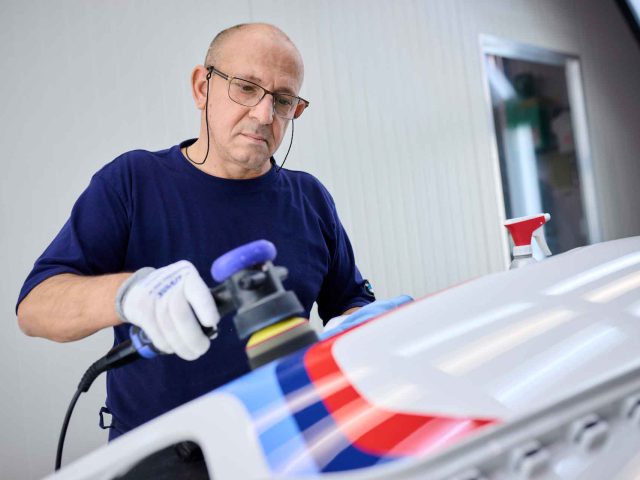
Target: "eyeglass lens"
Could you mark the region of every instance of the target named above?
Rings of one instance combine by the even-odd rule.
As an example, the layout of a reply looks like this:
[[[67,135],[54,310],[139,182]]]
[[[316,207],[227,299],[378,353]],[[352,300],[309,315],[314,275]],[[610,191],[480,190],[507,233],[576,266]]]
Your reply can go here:
[[[265,90],[261,87],[253,83],[241,79],[233,78],[229,85],[229,97],[235,102],[245,106],[252,107],[256,105],[261,101],[265,94]],[[297,97],[285,94],[274,93],[274,110],[277,115],[286,118],[293,118],[300,100]]]

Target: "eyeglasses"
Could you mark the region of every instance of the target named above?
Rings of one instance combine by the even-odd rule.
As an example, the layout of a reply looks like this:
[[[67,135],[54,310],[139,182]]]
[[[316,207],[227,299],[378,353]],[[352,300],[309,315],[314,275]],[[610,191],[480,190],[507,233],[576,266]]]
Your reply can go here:
[[[268,93],[273,96],[273,111],[278,116],[287,119],[297,119],[309,105],[309,101],[297,96],[281,93],[272,92],[253,82],[225,74],[212,66],[208,67],[208,70],[228,81],[228,95],[231,100],[243,106],[252,107],[257,106]]]

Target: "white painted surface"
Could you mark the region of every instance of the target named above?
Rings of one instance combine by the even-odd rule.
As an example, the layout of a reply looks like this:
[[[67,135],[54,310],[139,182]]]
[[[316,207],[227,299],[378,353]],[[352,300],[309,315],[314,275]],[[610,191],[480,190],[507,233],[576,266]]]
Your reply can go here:
[[[627,260],[640,252],[640,236],[575,249],[544,263],[486,276],[406,305],[343,334],[327,349],[333,338],[310,349],[304,357],[314,381],[309,385],[300,384],[299,372],[287,366],[288,360],[252,372],[227,387],[181,406],[80,459],[46,480],[108,479],[126,472],[140,460],[180,440],[191,439],[201,445],[209,471],[216,480],[319,477],[316,465],[326,465],[345,453],[345,439],[369,437],[369,449],[380,448],[379,428],[396,414],[412,414],[459,419],[459,425],[435,427],[429,421],[417,429],[414,422],[395,422],[396,440],[388,445],[400,460],[349,471],[333,472],[341,478],[406,478],[425,464],[475,441],[477,445],[466,452],[495,468],[503,451],[496,438],[510,430],[529,441],[535,439],[555,454],[544,480],[573,480],[629,477],[628,464],[637,462],[638,424],[628,412],[637,404],[640,363],[637,353],[640,325],[626,307],[640,299],[640,281],[629,286],[628,278],[639,278],[640,266]],[[334,404],[329,417],[317,419],[301,433],[288,423],[295,417],[310,420],[308,410],[319,398]],[[594,457],[594,420],[609,445],[616,441],[616,449]],[[596,408],[583,413],[585,399],[594,407],[603,393],[610,397],[606,420]],[[337,362],[341,374],[318,375],[318,362],[330,361],[325,354]],[[481,418],[497,422],[490,427],[458,434],[466,423]],[[279,388],[272,382],[298,386],[277,400],[264,392]],[[352,390],[364,398],[334,408],[336,399]],[[548,434],[566,422],[569,427],[551,442]],[[498,480],[526,477],[508,474],[482,477]],[[468,478],[425,474],[416,478],[441,479]],[[257,398],[265,399],[258,409],[245,410],[246,401],[254,405]],[[557,284],[566,285],[571,278],[574,286],[557,295]],[[569,421],[560,421],[564,407],[574,415]],[[475,440],[495,433],[484,445]],[[636,426],[616,429],[619,422]],[[534,433],[542,429],[547,435],[542,438]],[[346,410],[352,413],[347,422],[343,416]],[[463,468],[452,461],[448,468]],[[584,424],[592,424],[587,433]]]
[[[332,351],[338,364],[356,390],[372,404],[387,410],[464,417],[496,418],[507,421],[560,402],[608,379],[615,373],[628,372],[640,368],[637,346],[640,330],[638,319],[633,313],[633,305],[640,300],[640,237],[633,237],[576,249],[545,261],[518,269],[486,276],[405,306],[337,340]]]
[[[483,91],[479,36],[482,32],[581,56],[598,204],[604,240],[640,233],[640,168],[640,128],[640,51],[613,3],[596,0],[497,0],[195,1],[94,2],[67,0],[57,2],[4,0],[0,16],[0,55],[4,58],[0,86],[4,93],[0,115],[0,142],[4,155],[0,186],[1,244],[5,268],[0,293],[6,316],[1,327],[1,466],[6,478],[34,478],[52,469],[58,430],[68,401],[84,369],[111,345],[108,331],[68,346],[26,338],[18,330],[12,309],[19,289],[32,264],[64,222],[73,203],[97,169],[123,151],[135,148],[163,149],[195,134],[199,123],[187,82],[192,65],[201,62],[210,39],[221,28],[245,21],[269,21],[282,27],[297,43],[306,61],[306,79],[302,94],[313,103],[296,125],[296,138],[287,166],[313,172],[330,188],[354,245],[360,266],[381,297],[404,293],[419,296],[450,284],[507,267],[497,166],[493,163],[490,118]],[[99,380],[87,396],[81,398],[68,435],[65,462],[97,447],[106,437],[96,426],[98,408],[104,396],[103,380]]]

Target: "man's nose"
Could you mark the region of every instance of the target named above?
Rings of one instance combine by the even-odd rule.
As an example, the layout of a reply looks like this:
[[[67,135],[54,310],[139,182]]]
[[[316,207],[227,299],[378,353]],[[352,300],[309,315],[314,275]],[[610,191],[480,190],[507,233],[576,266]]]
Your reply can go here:
[[[259,103],[255,106],[251,108],[251,116],[257,119],[260,124],[267,125],[273,123],[274,107],[273,103],[274,101],[272,94],[266,94]]]

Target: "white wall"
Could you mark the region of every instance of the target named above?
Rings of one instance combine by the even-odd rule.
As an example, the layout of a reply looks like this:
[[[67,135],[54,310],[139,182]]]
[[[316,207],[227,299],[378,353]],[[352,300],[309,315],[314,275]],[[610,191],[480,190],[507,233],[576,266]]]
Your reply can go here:
[[[52,469],[58,432],[66,406],[84,369],[110,346],[110,332],[102,332],[84,341],[62,345],[23,336],[18,330],[13,309],[17,293],[32,264],[64,222],[76,197],[86,186],[92,173],[119,153],[133,148],[162,149],[196,134],[199,120],[189,93],[188,79],[192,65],[201,62],[211,37],[222,28],[245,21],[269,21],[282,27],[297,43],[306,61],[306,81],[302,94],[312,105],[296,125],[296,138],[287,166],[316,173],[333,193],[355,247],[361,270],[374,282],[380,298],[404,292],[418,296],[472,277],[504,268],[506,255],[497,165],[492,155],[491,122],[483,91],[479,34],[484,33],[580,55],[582,63],[599,209],[605,239],[640,234],[640,136],[640,51],[612,2],[599,0],[533,0],[237,1],[33,1],[5,0],[0,7],[0,57],[2,61],[0,123],[3,174],[0,178],[1,246],[4,268],[0,291],[5,321],[0,324],[0,464],[3,478],[34,478]],[[91,392],[80,399],[67,439],[65,462],[97,447],[106,437],[97,427],[97,410],[104,398],[104,379],[99,379]]]

